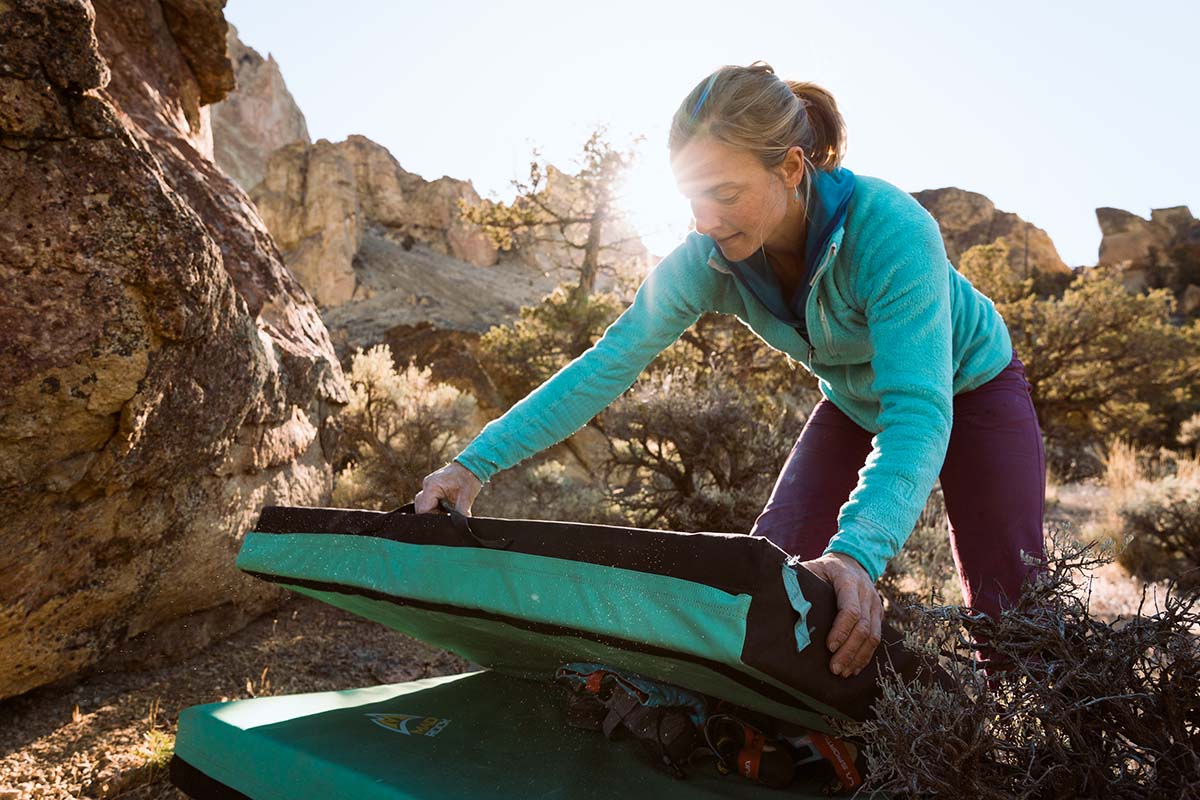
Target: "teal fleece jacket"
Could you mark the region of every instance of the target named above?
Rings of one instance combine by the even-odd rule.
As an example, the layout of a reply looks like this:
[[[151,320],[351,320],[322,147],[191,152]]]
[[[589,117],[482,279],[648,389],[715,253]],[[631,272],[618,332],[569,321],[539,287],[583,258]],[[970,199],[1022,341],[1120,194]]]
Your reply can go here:
[[[1013,357],[1010,336],[994,305],[949,264],[937,223],[908,193],[880,179],[858,176],[841,222],[825,239],[811,276],[803,308],[807,337],[779,316],[782,297],[768,297],[735,274],[712,238],[693,232],[649,273],[630,305],[595,344],[484,429],[455,459],[482,481],[573,434],[632,385],[648,364],[707,311],[735,315],[770,346],[787,354],[817,376],[822,395],[875,437],[858,483],[839,513],[837,532],[825,551],[852,555],[876,580],[910,535],[944,461],[952,423],[952,396],[981,386],[1002,371]],[[817,172],[813,187],[818,193],[832,176]]]

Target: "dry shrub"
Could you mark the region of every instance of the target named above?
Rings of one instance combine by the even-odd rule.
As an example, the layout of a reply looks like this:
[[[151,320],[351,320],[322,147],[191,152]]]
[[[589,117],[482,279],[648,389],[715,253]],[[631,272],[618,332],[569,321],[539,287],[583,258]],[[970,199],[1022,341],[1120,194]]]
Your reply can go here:
[[[633,389],[598,418],[594,426],[608,438],[609,450],[602,477],[616,511],[632,526],[748,533],[765,502],[800,430],[820,395],[811,376],[757,338],[734,317],[708,313],[658,357]]]
[[[1134,295],[1124,288],[1119,270],[1098,267],[1080,272],[1059,296],[1038,297],[1032,282],[1019,280],[1008,265],[1008,248],[1002,243],[972,247],[961,256],[960,271],[993,299],[1012,335],[1014,345],[1025,364],[1041,429],[1045,435],[1048,470],[1063,481],[1099,475],[1101,466],[1096,456],[1107,438],[1114,435],[1155,446],[1174,444],[1180,422],[1200,410],[1200,323],[1175,324],[1175,297],[1165,288]]]
[[[604,481],[621,513],[636,526],[688,531],[748,532],[769,495],[777,476],[806,417],[773,394],[749,391],[725,372],[675,368],[654,371],[601,416],[601,427],[609,442]]]
[[[1181,423],[1180,432],[1177,438],[1177,442],[1182,446],[1190,449],[1193,454],[1200,454],[1200,413],[1197,413]]]
[[[520,400],[593,345],[619,314],[623,305],[614,295],[605,293],[582,296],[567,286],[560,286],[535,305],[521,308],[518,318],[510,324],[494,326],[480,340],[480,362],[504,400],[511,404]]]
[[[651,371],[687,370],[706,375],[715,374],[740,386],[745,392],[774,395],[779,401],[806,415],[820,398],[816,377],[768,345],[734,316],[707,312],[673,344],[657,357],[650,367]]]
[[[1142,492],[1121,505],[1118,512],[1123,522],[1123,531],[1127,542],[1119,557],[1120,563],[1132,572],[1149,580],[1174,579],[1182,589],[1194,591],[1200,587],[1200,481],[1187,479],[1177,475],[1147,484]]]
[[[411,366],[401,371],[395,369],[389,347],[381,344],[364,353],[359,349],[353,357],[349,377],[351,389],[349,402],[338,417],[348,461],[335,477],[333,503],[338,507],[391,508],[410,502],[418,491],[423,477],[447,462],[470,437],[469,425],[476,405],[473,397],[447,384],[434,383],[429,369]]]
[[[884,675],[875,718],[846,732],[866,738],[871,786],[904,797],[1009,798],[1200,798],[1200,613],[1197,596],[1171,593],[1144,604],[1136,616],[1106,623],[1089,616],[1086,575],[1112,558],[1096,544],[1066,544],[1056,536],[1039,570],[1014,607],[994,620],[958,606],[920,609],[907,637],[911,647],[938,659],[950,678],[941,686],[905,681],[893,672]],[[989,646],[993,663],[1012,666],[985,672],[974,655]]]
[[[573,474],[558,460],[545,460],[501,472],[488,483],[475,505],[476,512],[489,516],[512,519],[563,520],[593,524],[626,525],[631,523],[612,502],[608,492],[594,482]]]

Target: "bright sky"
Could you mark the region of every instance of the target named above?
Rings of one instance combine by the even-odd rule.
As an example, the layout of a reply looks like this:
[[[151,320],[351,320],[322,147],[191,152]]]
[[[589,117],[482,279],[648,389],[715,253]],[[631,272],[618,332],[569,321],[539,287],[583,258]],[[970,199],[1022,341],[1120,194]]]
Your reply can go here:
[[[622,0],[525,2],[337,0],[230,0],[225,12],[245,43],[279,61],[286,82],[306,117],[311,137],[339,141],[356,132],[385,145],[405,169],[431,180],[446,175],[472,181],[480,195],[511,199],[510,179],[526,176],[532,146],[568,172],[593,126],[606,123],[616,145],[647,136],[626,187],[626,206],[652,252],[665,255],[686,231],[691,214],[671,179],[665,144],[670,116],[689,90],[717,66],[766,60],[785,78],[818,82],[835,94],[848,125],[848,169],[885,179],[909,191],[954,186],[977,192],[1048,231],[1068,265],[1095,264],[1100,235],[1093,209],[1113,205],[1147,217],[1151,209],[1185,204],[1200,215],[1200,105],[1196,94],[1200,78],[1200,4],[1191,0],[1126,2],[927,2],[923,0],[740,2]]]

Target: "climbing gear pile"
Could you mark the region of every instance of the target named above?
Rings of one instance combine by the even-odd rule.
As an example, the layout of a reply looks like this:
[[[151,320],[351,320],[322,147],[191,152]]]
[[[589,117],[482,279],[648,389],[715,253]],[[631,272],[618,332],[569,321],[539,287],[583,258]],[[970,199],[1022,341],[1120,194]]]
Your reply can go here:
[[[626,733],[642,743],[652,760],[677,778],[687,778],[687,769],[703,761],[716,760],[716,770],[723,775],[734,774],[771,788],[786,788],[799,776],[820,777],[827,793],[832,794],[855,790],[863,783],[861,749],[852,743],[780,721],[752,711],[626,671],[594,663],[576,662],[562,665],[556,672],[555,681],[568,689],[566,722],[574,727],[601,732],[611,741]]]

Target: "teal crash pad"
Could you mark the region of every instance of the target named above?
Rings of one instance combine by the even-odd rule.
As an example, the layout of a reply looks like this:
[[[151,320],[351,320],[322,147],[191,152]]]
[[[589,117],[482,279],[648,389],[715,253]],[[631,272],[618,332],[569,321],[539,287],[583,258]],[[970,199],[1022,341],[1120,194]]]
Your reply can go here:
[[[698,762],[681,781],[655,766],[636,740],[606,741],[601,733],[573,728],[565,723],[565,696],[561,687],[486,671],[360,689],[253,699],[189,707],[181,713],[171,774],[176,785],[197,800],[326,800],[345,796],[362,800],[399,800],[403,798],[656,798],[823,798],[820,781],[799,779],[786,790],[767,789],[734,775],[720,776],[711,760]]]

